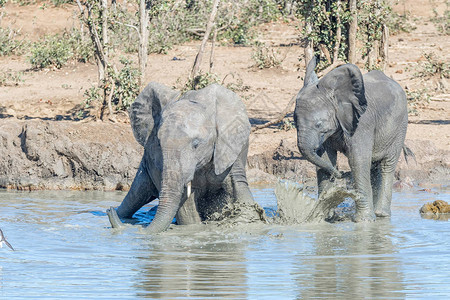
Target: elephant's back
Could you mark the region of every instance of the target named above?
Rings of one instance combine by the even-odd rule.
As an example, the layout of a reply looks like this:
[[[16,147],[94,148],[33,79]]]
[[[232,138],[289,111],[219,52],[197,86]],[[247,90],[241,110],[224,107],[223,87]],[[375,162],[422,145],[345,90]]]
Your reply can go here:
[[[366,121],[375,124],[374,137],[373,160],[377,161],[388,157],[394,160],[398,157],[403,144],[406,133],[408,119],[406,95],[400,85],[394,80],[388,77],[383,73],[379,71],[373,71],[364,75],[364,83],[367,102],[367,112]]]
[[[368,73],[363,76],[364,83],[366,96],[369,107],[371,101],[373,105],[374,104],[379,104],[375,106],[380,106],[379,109],[386,109],[390,107],[395,109],[399,114],[403,115],[407,110],[407,104],[406,95],[403,89],[397,82],[380,71],[375,70]]]

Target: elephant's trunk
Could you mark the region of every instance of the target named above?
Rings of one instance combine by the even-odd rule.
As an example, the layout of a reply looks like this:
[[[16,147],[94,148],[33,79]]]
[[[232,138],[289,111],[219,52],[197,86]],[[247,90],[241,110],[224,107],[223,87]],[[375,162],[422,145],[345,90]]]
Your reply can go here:
[[[177,213],[182,203],[183,197],[185,197],[185,188],[189,189],[188,181],[190,176],[186,175],[190,172],[185,171],[187,158],[177,151],[169,150],[163,153],[163,161],[164,159],[162,175],[161,188],[159,195],[159,203],[156,215],[151,223],[147,228],[148,233],[158,233],[164,231],[169,227]]]
[[[184,190],[184,185],[173,187],[172,185],[168,185],[163,181],[159,199],[159,203],[156,215],[151,223],[147,228],[147,232],[152,233],[159,233],[166,230],[169,227],[177,213],[181,202]],[[172,181],[178,185],[180,185],[178,181],[172,179]]]
[[[301,136],[303,135],[298,135],[298,147],[301,153],[307,160],[315,165],[320,168],[325,170],[332,175],[338,178],[341,178],[341,173],[328,161],[320,157],[317,153],[317,149],[321,146],[318,140],[318,138],[315,142],[311,140],[316,140],[311,137]]]

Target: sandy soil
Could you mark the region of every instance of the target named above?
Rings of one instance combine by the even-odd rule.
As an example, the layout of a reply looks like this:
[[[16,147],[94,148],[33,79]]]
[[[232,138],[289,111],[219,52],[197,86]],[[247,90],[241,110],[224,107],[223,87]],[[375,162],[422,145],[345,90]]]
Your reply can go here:
[[[450,61],[450,38],[439,33],[430,21],[435,7],[441,15],[445,8],[445,1],[435,1],[403,0],[394,7],[396,11],[409,13],[416,29],[409,33],[403,33],[390,37],[390,62],[385,73],[398,81],[406,89],[416,89],[427,88],[433,97],[431,101],[420,107],[416,115],[410,115],[407,140],[429,140],[440,150],[450,150],[450,95],[448,80],[435,78],[424,80],[414,77],[419,62],[425,59],[422,54],[432,52],[442,60]],[[247,107],[252,124],[260,124],[276,116],[296,94],[302,85],[302,77],[304,73],[304,63],[299,61],[303,54],[303,49],[297,45],[298,32],[294,24],[277,22],[261,26],[259,39],[275,47],[283,61],[280,67],[261,70],[252,67],[252,47],[240,47],[220,46],[216,48],[214,72],[224,79],[224,84],[242,82],[243,90],[239,92]],[[0,116],[10,118],[69,119],[81,108],[84,90],[96,84],[97,78],[96,64],[70,63],[59,70],[47,69],[40,71],[31,71],[26,55],[18,57],[0,57],[1,71],[24,72],[24,82],[16,86],[0,86]],[[74,15],[78,8],[74,5],[66,5],[60,8],[53,8],[51,4],[46,3],[47,8],[42,9],[44,2],[22,7],[15,4],[8,3],[4,9],[6,13],[0,25],[21,29],[21,38],[34,40],[46,34],[60,32],[73,26],[79,26]],[[173,86],[180,86],[179,82],[187,78],[199,46],[199,41],[173,47],[167,55],[149,55],[149,63],[145,76],[147,81],[156,81]],[[277,147],[282,139],[295,140],[295,130],[284,131],[275,126],[252,133],[249,155],[257,154]],[[208,59],[204,59],[202,69],[207,70]],[[295,45],[286,47],[290,42]]]

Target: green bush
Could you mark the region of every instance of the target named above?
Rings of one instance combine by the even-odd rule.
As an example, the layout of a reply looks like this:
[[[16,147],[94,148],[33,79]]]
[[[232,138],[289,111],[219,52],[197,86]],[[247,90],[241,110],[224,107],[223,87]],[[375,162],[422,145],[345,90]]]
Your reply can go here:
[[[257,36],[255,29],[258,25],[278,19],[281,15],[281,6],[274,0],[256,0],[244,1],[226,1],[221,3],[217,21],[218,27],[224,29],[218,34],[219,39],[225,39],[237,45],[251,45]]]
[[[390,32],[390,34],[395,35],[401,32],[405,32],[408,33],[416,29],[416,28],[410,21],[410,15],[408,14],[400,14],[392,12],[389,19],[388,25]]]
[[[20,55],[22,54],[26,44],[27,43],[23,40],[18,40],[15,38],[17,34],[15,31],[9,28],[1,28],[0,26],[0,56],[16,55]]]
[[[177,44],[181,44],[187,41],[202,38],[212,6],[212,1],[188,1],[166,0],[153,0],[150,11],[148,52],[165,54]],[[222,0],[216,18],[216,24],[219,29],[218,40],[225,40],[233,44],[250,45],[256,37],[255,26],[281,17],[281,7],[277,0]],[[111,48],[123,50],[127,53],[134,53],[138,52],[139,38],[137,31],[139,25],[138,14],[133,13],[118,3],[114,10],[110,10],[109,23],[109,40]]]
[[[265,44],[260,42],[256,42],[251,57],[255,63],[254,66],[260,69],[269,68],[280,66],[283,60],[279,57],[280,53],[277,51],[273,51],[275,50],[270,48]]]
[[[92,43],[89,38],[82,39],[80,31],[73,30],[62,34],[57,34],[44,37],[41,41],[38,41],[33,44],[30,51],[29,61],[34,69],[40,69],[53,66],[53,67],[60,68],[70,60],[75,59],[81,62],[87,62],[93,57],[94,49]]]
[[[23,75],[25,74],[22,72],[14,72],[10,70],[9,70],[5,72],[0,72],[0,86],[16,86],[23,82],[24,82]]]
[[[73,56],[71,58],[81,62],[85,63],[89,61],[93,58],[95,50],[91,40],[87,34],[84,38],[78,29],[73,29],[69,32],[64,32],[62,38],[67,39],[71,47]]]
[[[186,83],[182,84],[179,88],[182,92],[183,93],[190,90],[196,90],[201,89],[211,84],[220,82],[219,76],[217,74],[208,72],[203,74],[200,70],[199,75],[193,78],[189,78]],[[181,83],[181,78],[177,79],[177,83]]]
[[[15,3],[20,5],[21,6],[29,5],[31,4],[35,4],[36,2],[36,0],[11,0],[12,3]]]
[[[51,0],[54,6],[60,6],[64,4],[72,3],[75,1],[71,0]]]
[[[138,15],[135,13],[133,13],[128,10],[120,5],[116,5],[115,9],[109,11],[110,14],[109,19],[109,29],[108,33],[110,46],[115,49],[120,49],[127,53],[137,53],[139,45],[139,38],[137,30],[138,26]]]
[[[112,68],[108,68],[109,76],[111,82],[105,82],[99,87],[93,86],[85,90],[84,94],[85,98],[85,109],[90,108],[94,102],[103,102],[104,96],[104,92],[109,95],[112,91],[111,103],[116,111],[123,110],[127,110],[140,92],[139,81],[140,72],[137,68],[133,67],[133,62],[123,57],[120,60],[122,67],[118,73],[114,72]],[[112,90],[112,81],[114,84],[114,90]]]
[[[323,68],[332,63],[328,61],[328,59],[318,47],[318,45],[324,46],[331,55],[334,51],[335,46],[338,41],[338,36],[337,34],[339,26],[341,31],[341,40],[337,58],[344,61],[346,60],[347,44],[345,38],[347,35],[347,26],[351,18],[347,1],[340,1],[341,5],[338,10],[337,1],[317,0],[318,1],[306,0],[299,1],[298,16],[311,25],[311,29],[310,33],[305,26],[302,30],[302,34],[305,39],[312,41],[315,46],[315,56],[321,56],[319,69]],[[340,20],[340,25],[337,24],[338,16]]]
[[[414,115],[418,115],[418,108],[426,103],[428,103],[431,101],[431,97],[427,89],[412,90],[406,89],[406,93],[408,106],[408,114]]]
[[[446,3],[446,8],[442,16],[440,16],[435,8],[433,9],[434,17],[431,18],[431,20],[440,33],[444,34],[445,35],[450,35],[450,11],[449,6],[450,8],[450,3],[448,0]]]
[[[418,67],[419,67],[417,71],[414,75],[416,77],[430,78],[435,76],[439,76],[439,78],[450,78],[450,64],[445,61],[446,60],[441,60],[434,55],[436,54],[432,53],[424,53],[425,61],[419,62]]]
[[[193,39],[197,39],[202,38],[212,6],[212,1],[190,1],[182,2],[171,0],[167,1],[157,0],[152,3],[150,27],[149,46],[148,48],[150,53],[165,53],[173,47],[173,45],[180,44]],[[282,15],[276,0],[229,0],[220,2],[219,9],[216,18],[216,26],[220,29],[218,33],[218,40],[225,40],[234,44],[243,45],[250,45],[256,37],[256,33],[254,29],[259,24],[277,19]],[[137,24],[137,20],[127,22],[130,24]]]
[[[127,110],[131,104],[135,99],[140,92],[139,81],[140,72],[137,68],[133,67],[133,62],[125,58],[121,58],[120,61],[123,66],[119,72],[119,73],[112,77],[114,81],[115,87],[114,93],[112,98],[112,102],[116,107],[117,110]]]
[[[43,41],[36,42],[32,45],[31,50],[31,54],[29,57],[29,61],[34,69],[38,69],[47,68],[45,67],[53,66],[57,68],[61,68],[73,55],[70,43],[68,40],[64,39],[58,34],[54,35],[45,37]]]
[[[101,101],[102,97],[101,94],[102,89],[96,86],[91,86],[91,87],[85,90],[84,92],[84,96],[86,97],[84,101],[85,105],[84,109],[88,109],[91,105],[92,102],[97,102]]]

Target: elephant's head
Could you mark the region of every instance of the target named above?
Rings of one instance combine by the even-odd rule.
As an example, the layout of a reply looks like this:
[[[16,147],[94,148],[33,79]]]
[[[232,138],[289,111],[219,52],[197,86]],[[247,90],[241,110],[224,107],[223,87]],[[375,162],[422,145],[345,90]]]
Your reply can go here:
[[[297,129],[298,145],[300,151],[305,158],[320,168],[327,170],[331,174],[338,177],[340,176],[339,171],[327,161],[323,160],[317,153],[321,148],[324,142],[332,135],[339,131],[343,131],[344,135],[349,136],[353,135],[358,124],[359,118],[365,111],[367,106],[363,78],[361,73],[357,66],[349,64],[339,67],[328,73],[323,78],[319,80],[314,70],[316,66],[316,59],[313,57],[307,68],[303,87],[297,95],[294,117]]]
[[[160,191],[158,212],[149,227],[149,232],[159,232],[167,229],[183,202],[189,194],[190,184],[194,177],[195,172],[205,166],[212,164],[216,175],[220,175],[228,170],[236,160],[248,140],[250,130],[250,126],[244,105],[236,94],[219,85],[211,85],[201,90],[188,92],[178,99],[179,93],[155,83],[150,83],[131,106],[130,117],[134,134],[136,138],[145,148],[144,160],[153,160],[153,164],[161,170],[161,181],[155,183]]]

